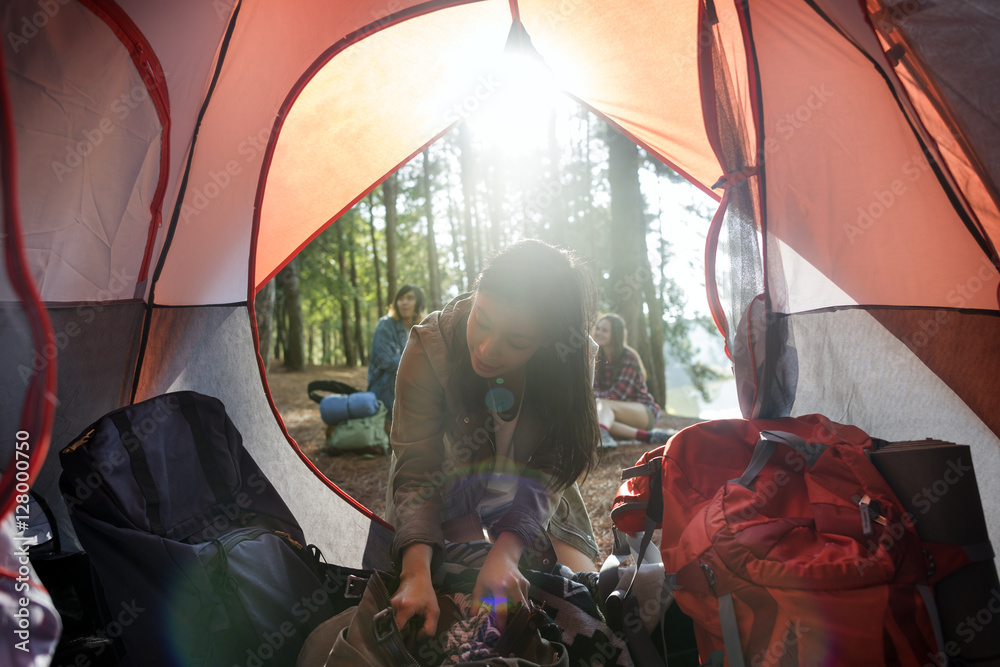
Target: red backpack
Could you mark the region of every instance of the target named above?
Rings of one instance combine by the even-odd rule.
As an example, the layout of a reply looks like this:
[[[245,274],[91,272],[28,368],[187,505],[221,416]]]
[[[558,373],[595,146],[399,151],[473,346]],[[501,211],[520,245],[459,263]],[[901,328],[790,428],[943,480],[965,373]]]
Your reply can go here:
[[[678,607],[693,619],[701,660],[721,665],[723,654],[731,667],[747,665],[938,665],[942,640],[930,584],[970,561],[961,550],[922,544],[899,501],[865,454],[873,440],[857,427],[836,424],[817,414],[798,418],[710,421],[682,430],[665,445],[643,455],[636,467],[626,470],[611,514],[617,529],[629,533],[645,531],[645,542],[662,523],[661,551]]]

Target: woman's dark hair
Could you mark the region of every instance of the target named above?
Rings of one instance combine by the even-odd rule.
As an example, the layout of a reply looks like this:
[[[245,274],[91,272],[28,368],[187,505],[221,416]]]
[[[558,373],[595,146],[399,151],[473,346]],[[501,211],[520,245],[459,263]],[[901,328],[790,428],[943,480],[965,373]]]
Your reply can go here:
[[[405,284],[399,288],[388,311],[389,316],[398,321],[400,320],[397,307],[398,300],[410,291],[414,292],[416,299],[416,304],[414,312],[413,322],[418,323],[423,319],[425,304],[425,297],[423,291],[418,286],[411,284]]]
[[[612,352],[611,359],[607,358],[602,347],[599,352],[597,361],[599,369],[603,363],[608,363],[612,366],[611,383],[618,374],[623,352],[627,349],[632,353],[637,361],[642,380],[645,381],[646,372],[640,356],[634,349],[627,345],[627,329],[623,318],[615,313],[606,313],[597,318],[597,322],[608,321],[611,329],[611,338],[610,345]],[[609,389],[601,382],[603,374],[599,373],[596,376],[601,389]]]
[[[566,488],[593,468],[597,460],[597,446],[600,436],[591,376],[590,337],[596,311],[596,283],[593,273],[572,252],[535,240],[523,240],[508,247],[493,256],[477,280],[476,293],[486,292],[496,299],[512,303],[536,314],[546,342],[528,361],[524,401],[536,407],[548,429],[545,447],[532,459],[533,466],[552,475],[556,489]],[[466,389],[462,394],[470,411],[481,409],[485,385],[472,369],[467,343],[459,359],[459,378]],[[465,343],[464,326],[459,337]]]

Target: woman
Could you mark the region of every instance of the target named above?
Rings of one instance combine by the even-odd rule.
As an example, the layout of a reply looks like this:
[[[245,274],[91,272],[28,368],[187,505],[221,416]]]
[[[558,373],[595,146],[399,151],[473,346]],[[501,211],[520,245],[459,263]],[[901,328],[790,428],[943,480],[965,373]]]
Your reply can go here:
[[[665,443],[671,433],[665,430],[652,428],[661,409],[647,390],[644,367],[637,353],[625,343],[626,331],[624,320],[616,314],[605,314],[598,321],[593,337],[600,349],[595,370],[594,392],[597,399],[597,409],[602,435],[602,444],[606,447],[615,447],[615,438],[619,439],[658,443]]]
[[[505,620],[507,604],[527,600],[528,583],[517,569],[522,555],[546,567],[554,564],[536,556],[554,553],[556,560],[576,571],[592,571],[599,553],[576,480],[593,467],[600,437],[592,388],[592,346],[588,336],[595,304],[594,278],[571,254],[538,241],[521,241],[500,253],[481,274],[474,293],[460,296],[413,328],[399,368],[396,412],[390,439],[393,449],[386,517],[396,526],[391,549],[394,562],[401,565],[400,585],[392,600],[400,628],[415,616],[423,620],[420,635],[432,636],[440,613],[431,580],[432,569],[440,560],[445,542],[482,541],[485,528],[493,542],[473,590],[473,604],[495,604],[499,623]]]
[[[421,289],[415,285],[407,284],[399,288],[387,315],[379,319],[373,336],[368,371],[368,391],[375,393],[376,397],[384,403],[387,409],[387,419],[391,419],[392,415],[397,371],[410,328],[422,319],[424,306],[424,295]]]

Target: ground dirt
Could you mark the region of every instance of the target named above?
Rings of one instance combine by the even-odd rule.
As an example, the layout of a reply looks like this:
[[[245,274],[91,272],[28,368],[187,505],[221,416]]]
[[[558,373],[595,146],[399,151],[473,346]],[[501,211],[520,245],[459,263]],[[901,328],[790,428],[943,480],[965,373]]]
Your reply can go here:
[[[326,428],[320,417],[318,405],[307,396],[307,385],[314,380],[338,380],[360,389],[367,386],[367,371],[365,367],[349,368],[345,367],[315,366],[302,373],[287,372],[279,365],[273,365],[267,376],[272,396],[286,428],[308,458],[338,487],[380,516],[384,515],[389,462],[388,456],[352,455],[332,457],[318,455],[318,447],[325,440]],[[617,449],[604,451],[599,464],[579,486],[590,514],[602,560],[610,553],[612,540],[610,509],[620,482],[621,469],[632,465],[651,445],[638,443],[621,443]],[[681,428],[698,420],[661,415],[657,427]]]

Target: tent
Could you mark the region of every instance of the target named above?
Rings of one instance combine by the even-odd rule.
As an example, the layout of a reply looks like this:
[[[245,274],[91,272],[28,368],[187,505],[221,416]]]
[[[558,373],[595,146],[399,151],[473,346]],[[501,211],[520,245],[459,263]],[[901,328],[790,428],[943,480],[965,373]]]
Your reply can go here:
[[[330,561],[352,566],[377,564],[390,527],[323,479],[288,437],[270,399],[256,346],[253,295],[331,221],[460,119],[455,110],[482,96],[489,66],[510,43],[535,50],[565,91],[720,202],[706,249],[708,298],[733,360],[745,415],[770,416],[819,412],[885,439],[941,438],[971,445],[992,537],[1000,537],[1000,312],[998,306],[1000,43],[1000,10],[985,0],[939,3],[910,0],[673,0],[589,3],[578,0],[360,0],[351,3],[304,0],[8,0],[3,6],[3,269],[0,279],[0,455],[5,464],[0,511],[13,507],[15,437],[30,442],[35,488],[49,495],[66,534],[73,535],[54,488],[59,471],[54,452],[106,411],[171,390],[191,389],[222,398],[253,455]]]

